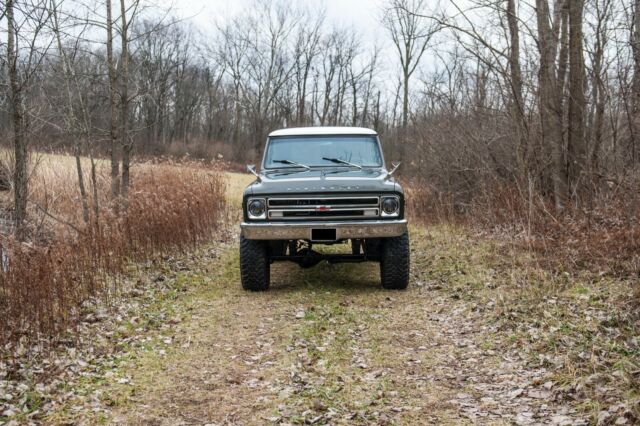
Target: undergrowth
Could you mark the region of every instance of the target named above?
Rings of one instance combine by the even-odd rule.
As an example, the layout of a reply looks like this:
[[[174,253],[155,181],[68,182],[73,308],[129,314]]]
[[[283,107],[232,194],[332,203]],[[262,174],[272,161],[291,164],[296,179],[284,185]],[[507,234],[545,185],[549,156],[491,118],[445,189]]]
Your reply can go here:
[[[144,260],[156,255],[189,248],[210,239],[226,217],[225,182],[221,173],[183,166],[154,165],[141,167],[135,175],[128,200],[109,199],[108,179],[102,179],[98,199],[90,199],[92,215],[87,222],[83,222],[77,187],[67,174],[43,170],[41,180],[35,179],[32,198],[40,210],[47,209],[34,227],[38,232],[29,243],[18,243],[6,237],[2,242],[4,257],[0,283],[0,343],[41,335],[50,336],[72,327],[79,317],[82,303],[91,297],[111,294],[117,291],[119,280],[113,278],[123,273],[131,262]],[[97,217],[93,208],[97,201],[100,205]],[[33,222],[37,222],[37,210],[33,210]]]
[[[448,293],[452,299],[469,301],[483,316],[483,322],[494,331],[494,350],[515,354],[531,368],[548,370],[553,385],[549,392],[556,401],[581,406],[580,410],[590,415],[595,425],[602,416],[623,417],[630,424],[640,418],[640,342],[638,335],[640,324],[632,294],[638,282],[631,276],[612,276],[595,271],[573,269],[560,272],[549,268],[547,263],[541,263],[539,254],[513,244],[509,238],[478,237],[478,228],[452,225],[433,225],[425,229],[413,228],[412,239],[428,246],[430,251],[416,250],[412,255],[412,263],[418,284]]]
[[[411,182],[407,191],[408,211],[412,219],[425,223],[452,223],[463,224],[489,236],[501,238],[519,248],[534,254],[538,263],[548,271],[573,273],[585,270],[615,277],[640,277],[640,195],[633,189],[639,185],[630,182],[622,186],[600,191],[585,198],[582,205],[569,205],[559,212],[550,200],[524,191],[516,185],[496,184],[477,193],[472,199],[462,202],[452,195],[439,193],[425,182]],[[637,298],[640,303],[640,291]]]

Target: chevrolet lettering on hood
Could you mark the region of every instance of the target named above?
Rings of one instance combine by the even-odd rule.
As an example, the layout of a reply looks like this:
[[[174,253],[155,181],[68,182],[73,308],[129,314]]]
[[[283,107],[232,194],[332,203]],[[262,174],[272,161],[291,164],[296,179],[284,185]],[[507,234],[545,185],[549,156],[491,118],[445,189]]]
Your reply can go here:
[[[379,262],[382,287],[389,289],[405,289],[409,282],[410,252],[405,206],[404,191],[393,175],[398,166],[388,169],[384,160],[378,134],[372,129],[349,127],[310,127],[277,130],[269,134],[259,172],[253,165],[247,168],[257,178],[244,190],[240,243],[240,260],[241,282],[244,289],[262,292],[270,287],[270,264],[277,261],[293,261],[303,268],[313,267],[320,262]],[[337,245],[347,249],[324,251],[318,248],[329,245]]]
[[[315,187],[309,186],[305,186],[303,187],[290,187],[285,190],[290,191],[334,191],[342,190],[346,191],[355,191],[359,190],[359,186],[319,186]]]

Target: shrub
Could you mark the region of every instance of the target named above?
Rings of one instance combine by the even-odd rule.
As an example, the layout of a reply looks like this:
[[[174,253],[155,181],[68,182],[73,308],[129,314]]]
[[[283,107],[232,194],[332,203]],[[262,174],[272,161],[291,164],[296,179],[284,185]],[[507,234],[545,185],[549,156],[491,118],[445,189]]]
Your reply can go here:
[[[225,184],[222,174],[192,167],[159,165],[143,167],[136,175],[127,204],[102,202],[111,208],[102,208],[99,218],[91,218],[89,224],[81,223],[77,214],[64,217],[78,230],[72,232],[60,223],[46,242],[18,243],[6,237],[2,242],[3,252],[9,259],[0,275],[0,317],[4,319],[0,325],[0,343],[25,336],[34,336],[37,332],[52,335],[68,328],[78,319],[78,310],[81,304],[90,297],[103,295],[119,282],[112,277],[122,273],[130,262],[143,260],[155,255],[188,248],[208,240],[219,227],[225,216]],[[77,197],[68,196],[55,203],[55,214],[59,215],[79,210]],[[55,182],[58,187],[49,189],[58,194],[73,194],[75,190],[64,186],[73,184],[72,180],[59,179]],[[101,193],[108,194],[103,187]]]
[[[409,214],[416,220],[424,222],[455,222],[464,223],[482,231],[509,238],[517,245],[538,255],[536,259],[546,267],[556,271],[571,271],[581,269],[588,269],[602,274],[637,277],[640,273],[640,197],[633,189],[638,185],[628,182],[611,187],[605,187],[593,195],[581,206],[569,206],[560,212],[556,211],[551,201],[539,195],[532,195],[515,185],[496,181],[477,193],[471,200],[465,203],[456,202],[453,194],[440,194],[424,182],[412,182],[407,192]]]

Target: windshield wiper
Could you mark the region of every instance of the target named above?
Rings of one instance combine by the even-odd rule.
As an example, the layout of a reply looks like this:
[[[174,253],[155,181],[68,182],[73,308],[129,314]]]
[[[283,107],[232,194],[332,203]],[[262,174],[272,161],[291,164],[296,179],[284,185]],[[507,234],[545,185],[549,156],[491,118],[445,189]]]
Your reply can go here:
[[[276,170],[272,170],[270,173],[274,176],[282,176],[308,172],[309,170],[305,169],[301,170],[301,169],[290,167],[286,167],[288,168],[281,168]],[[289,170],[283,171],[286,169],[296,169],[294,170]]]
[[[308,170],[312,170],[310,169],[312,168],[307,165],[296,162],[290,160],[284,159],[286,160],[273,160],[274,163],[276,163],[292,165],[304,168]]]
[[[343,160],[336,158],[332,158],[322,157],[323,161],[324,160],[330,161],[334,163],[343,164],[351,166],[356,167],[361,170],[364,168],[360,165]]]

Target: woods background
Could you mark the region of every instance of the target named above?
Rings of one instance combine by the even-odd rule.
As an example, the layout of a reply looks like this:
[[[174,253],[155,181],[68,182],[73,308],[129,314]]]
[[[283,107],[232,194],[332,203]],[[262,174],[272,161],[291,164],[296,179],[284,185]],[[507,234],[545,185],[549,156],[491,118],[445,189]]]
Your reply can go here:
[[[351,27],[341,28],[327,22],[321,5],[283,0],[255,1],[251,8],[213,23],[205,34],[156,5],[140,0],[89,2],[66,0],[8,0],[3,4],[0,91],[0,141],[13,152],[5,168],[8,183],[16,190],[13,209],[19,235],[27,207],[28,151],[67,151],[82,156],[111,158],[111,194],[128,196],[131,156],[170,156],[257,162],[268,131],[285,126],[340,125],[372,127],[381,134],[388,159],[404,161],[404,174],[431,197],[423,210],[438,208],[452,214],[467,213],[474,203],[495,204],[495,195],[517,198],[528,212],[537,203],[556,212],[594,207],[624,193],[625,208],[636,208],[640,123],[640,13],[637,1],[587,0],[486,1],[482,0],[390,0],[379,6],[381,45],[374,45]],[[78,172],[81,197],[86,200],[92,184],[83,181]],[[83,202],[86,219],[90,202]]]

